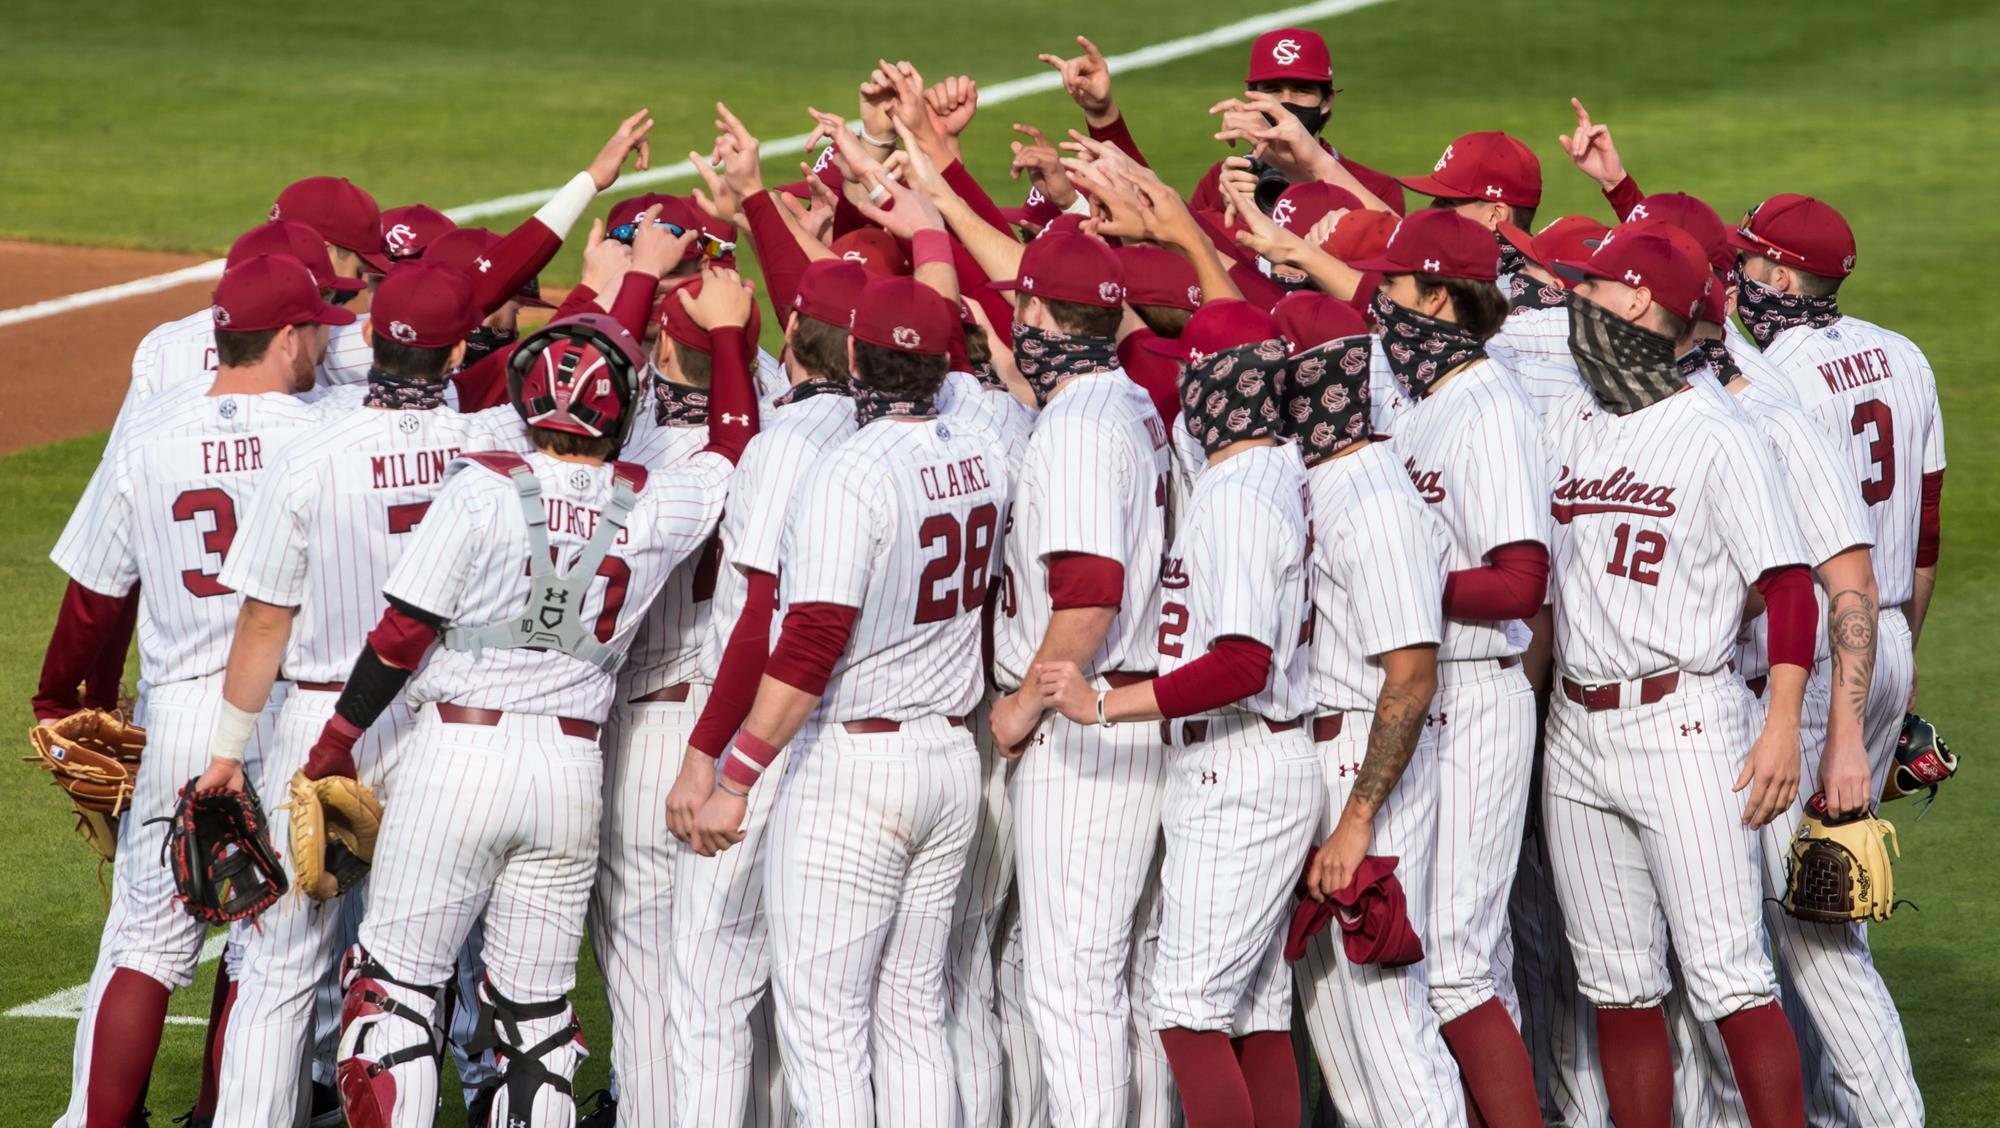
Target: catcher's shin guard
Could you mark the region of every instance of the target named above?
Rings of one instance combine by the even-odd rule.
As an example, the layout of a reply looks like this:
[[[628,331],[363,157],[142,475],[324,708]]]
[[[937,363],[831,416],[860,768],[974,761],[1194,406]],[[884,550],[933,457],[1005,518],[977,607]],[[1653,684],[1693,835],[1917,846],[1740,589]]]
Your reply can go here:
[[[434,1121],[438,1099],[438,1063],[443,1044],[443,1031],[440,1021],[445,985],[421,987],[397,981],[358,944],[346,953],[341,980],[346,991],[335,1071],[342,1107],[351,1128],[428,1128]]]
[[[494,1088],[489,1123],[514,1128],[566,1128],[576,1122],[573,1077],[588,1052],[581,1037],[580,1025],[566,997],[539,1003],[521,1003],[505,998],[488,981],[480,983],[480,1033],[465,1047],[470,1054],[494,1050],[501,1072],[486,1084]]]

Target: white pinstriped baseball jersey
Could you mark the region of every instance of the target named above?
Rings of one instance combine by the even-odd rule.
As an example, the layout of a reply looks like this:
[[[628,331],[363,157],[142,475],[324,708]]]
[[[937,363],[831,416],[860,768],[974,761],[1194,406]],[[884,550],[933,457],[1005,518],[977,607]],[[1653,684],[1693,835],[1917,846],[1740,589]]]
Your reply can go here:
[[[382,588],[443,483],[447,466],[465,449],[473,418],[444,409],[409,411],[366,408],[345,394],[328,406],[325,423],[291,445],[272,466],[254,505],[249,509],[220,579],[244,595],[275,605],[298,608],[284,661],[284,676],[294,681],[342,682],[386,607]]]
[[[708,680],[701,676],[702,648],[716,581],[719,542],[713,533],[693,556],[670,574],[659,596],[652,602],[633,642],[619,680],[628,699],[676,684]],[[707,426],[662,426],[655,424],[627,442],[619,458],[647,467],[652,473],[665,473],[673,465],[696,454],[708,442]]]
[[[1438,513],[1450,537],[1447,571],[1482,567],[1492,549],[1516,542],[1549,543],[1549,516],[1546,508],[1547,472],[1540,421],[1514,374],[1490,357],[1457,373],[1402,415],[1391,439],[1419,496]],[[1521,621],[1474,623],[1447,618],[1439,661],[1494,658],[1517,655],[1525,651],[1529,633]]]
[[[1176,413],[1170,428],[1171,443],[1169,450],[1171,504],[1167,512],[1166,541],[1171,543],[1190,505],[1194,484],[1207,464],[1206,453],[1200,442],[1189,431],[1184,413]]]
[[[1322,462],[1307,472],[1315,535],[1313,600],[1316,616],[1311,650],[1313,695],[1320,711],[1372,711],[1384,681],[1378,655],[1400,648],[1440,642],[1442,635],[1442,589],[1449,538],[1440,518],[1420,499],[1392,446],[1377,441],[1353,453]]]
[[[508,477],[460,460],[389,577],[385,593],[457,624],[477,627],[519,615],[529,605],[528,533],[515,485]],[[627,523],[597,571],[605,583],[589,585],[581,612],[601,643],[623,652],[674,568],[698,551],[715,527],[726,494],[731,464],[719,454],[704,453],[650,472]],[[412,680],[409,695],[415,701],[445,701],[464,706],[604,721],[613,697],[613,675],[561,651],[514,648],[473,653],[434,647]],[[537,451],[524,456],[539,480],[558,571],[569,568],[587,543],[612,492],[612,468],[570,462]]]
[[[980,658],[981,613],[990,580],[1011,483],[1004,441],[989,429],[942,417],[919,422],[878,419],[828,448],[798,492],[788,512],[781,550],[780,615],[798,603],[829,603],[859,609],[846,651],[836,664],[813,718],[822,723],[874,718],[907,721],[931,715],[964,716],[985,691]]]
[[[773,408],[763,417],[761,430],[748,444],[731,484],[731,501],[719,526],[720,559],[701,657],[701,677],[712,684],[720,669],[723,653],[748,596],[747,570],[779,574],[782,543],[789,504],[800,491],[800,480],[830,446],[855,432],[854,400],[846,395],[820,394]]]
[[[131,370],[131,379],[112,429],[111,440],[113,444],[133,421],[145,418],[147,405],[165,391],[189,397],[205,392],[217,369],[211,309],[206,307],[178,319],[162,323],[147,333],[134,352]]]
[[[1370,352],[1370,381],[1371,427],[1378,436],[1385,438],[1394,436],[1401,422],[1415,405],[1403,392],[1388,364],[1380,333],[1376,333]]]
[[[1843,451],[1873,527],[1873,558],[1882,607],[1906,604],[1912,597],[1923,475],[1945,468],[1944,432],[1934,374],[1925,355],[1906,337],[1857,318],[1844,316],[1833,325],[1818,329],[1798,327],[1780,333],[1763,355],[1786,375],[1796,399]]]
[[[135,422],[105,456],[51,554],[51,559],[82,586],[107,595],[125,595],[137,581],[142,589],[137,633],[143,677],[155,685],[213,674],[224,668],[243,598],[218,579],[238,531],[286,446],[311,434],[323,416],[321,409],[283,393],[191,397],[174,403]]]
[[[936,401],[940,415],[960,419],[990,429],[1000,436],[1007,449],[1009,467],[1018,466],[1032,435],[1037,413],[1005,390],[991,389],[979,383],[978,378],[967,372],[949,372],[946,377]]]
[[[761,408],[768,409],[776,399],[790,389],[790,378],[781,361],[759,347],[753,368],[753,376]]]
[[[1552,573],[1556,662],[1565,675],[1585,684],[1632,680],[1671,670],[1714,673],[1731,658],[1748,587],[1771,568],[1811,563],[1774,449],[1750,418],[1711,380],[1627,416],[1612,415],[1583,392],[1552,415]]]
[[[373,348],[363,334],[369,315],[363,311],[350,325],[330,327],[326,355],[317,373],[317,386],[324,388],[363,383],[373,362]]]
[[[1816,566],[1849,548],[1869,545],[1872,534],[1858,492],[1850,486],[1842,455],[1781,386],[1753,380],[1741,393],[1728,393],[1773,445],[1810,561]],[[1761,614],[1740,631],[1736,670],[1747,679],[1768,673],[1768,616]],[[1831,658],[1826,631],[1815,631],[1815,662]],[[1720,388],[1711,369],[1705,367],[1690,382],[1705,382]],[[1814,589],[1824,623],[1827,594],[1815,583]]]
[[[1047,589],[1046,557],[1060,553],[1083,553],[1124,563],[1123,600],[1104,642],[1089,664],[1091,671],[1146,671],[1154,669],[1158,618],[1158,573],[1164,550],[1168,484],[1168,434],[1149,398],[1120,368],[1075,378],[1058,390],[1041,411],[1023,459],[1004,548],[1004,586],[995,625],[995,676],[1004,689],[1018,686],[1039,647],[1053,609]]]
[[[1513,309],[1505,320],[1500,331],[1485,344],[1488,355],[1498,359],[1518,374],[1523,374],[1523,365],[1530,360],[1568,359],[1569,312],[1567,306]],[[1499,287],[1503,294],[1508,293],[1508,285],[1502,282]]]
[[[1270,674],[1264,687],[1232,707],[1282,723],[1314,710],[1309,649],[1313,609],[1311,556],[1314,550],[1305,469],[1296,445],[1289,443],[1249,448],[1205,470],[1195,484],[1187,517],[1162,568],[1160,617],[1157,644],[1162,675],[1198,659],[1223,637],[1241,636],[1271,648]]]

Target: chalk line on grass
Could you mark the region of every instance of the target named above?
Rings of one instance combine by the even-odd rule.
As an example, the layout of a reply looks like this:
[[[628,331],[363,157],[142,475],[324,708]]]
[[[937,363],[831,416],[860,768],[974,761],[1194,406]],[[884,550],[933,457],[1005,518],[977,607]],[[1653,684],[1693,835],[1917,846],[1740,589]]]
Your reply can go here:
[[[88,987],[88,982],[63,989],[37,1000],[20,1005],[1,1013],[0,1017],[58,1019],[76,1021],[80,1019]],[[226,940],[226,934],[219,932],[206,939],[197,962],[207,963],[220,957]],[[207,1016],[170,1015],[164,1020],[169,1024],[192,1025],[207,1025]]]

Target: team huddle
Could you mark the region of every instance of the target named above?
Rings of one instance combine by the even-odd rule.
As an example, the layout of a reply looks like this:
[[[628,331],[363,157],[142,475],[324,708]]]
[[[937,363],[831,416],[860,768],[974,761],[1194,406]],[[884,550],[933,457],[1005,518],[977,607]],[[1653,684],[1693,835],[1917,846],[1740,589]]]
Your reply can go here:
[[[145,336],[111,441],[52,557],[70,578],[36,697],[37,743],[112,872],[111,908],[76,1038],[67,1126],[139,1125],[170,993],[192,983],[209,923],[229,923],[195,1125],[433,1125],[449,1058],[473,1125],[1297,1127],[1309,1094],[1328,1125],[1921,1125],[1924,1114],[1895,1006],[1868,953],[1867,926],[1894,908],[1881,803],[1938,785],[1956,764],[1915,708],[1914,651],[1936,575],[1945,444],[1933,372],[1914,343],[1840,308],[1855,237],[1829,203],[1780,193],[1730,223],[1689,194],[1644,194],[1579,102],[1563,154],[1601,187],[1612,216],[1537,220],[1543,169],[1530,147],[1497,131],[1456,137],[1427,174],[1391,178],[1322,141],[1335,93],[1327,44],[1309,29],[1257,37],[1243,91],[1210,111],[1230,154],[1185,198],[1150,169],[1098,49],[1046,57],[1086,120],[1062,142],[1015,124],[1022,207],[1000,207],[960,160],[978,89],[885,60],[860,84],[859,125],[820,110],[802,181],[766,187],[756,138],[722,105],[692,194],[626,196],[588,226],[581,282],[550,309],[535,278],[630,163],[651,163],[647,110],[624,121],[592,162],[512,232],[463,227],[423,204],[392,208],[333,176],[294,182],[232,247],[211,305]],[[588,1050],[570,998],[587,935],[610,1006],[611,1089],[592,1104],[573,1085]],[[133,718],[111,712],[133,633],[143,679]]]

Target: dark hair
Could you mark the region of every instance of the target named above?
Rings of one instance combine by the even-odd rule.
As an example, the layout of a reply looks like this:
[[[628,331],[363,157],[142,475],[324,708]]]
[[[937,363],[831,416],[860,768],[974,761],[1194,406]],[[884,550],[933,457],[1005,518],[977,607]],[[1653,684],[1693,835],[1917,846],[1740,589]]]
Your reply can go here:
[[[820,378],[844,381],[848,375],[846,348],[849,330],[799,313],[792,328],[790,347],[793,358],[810,374]]]
[[[376,367],[393,376],[415,381],[433,381],[443,376],[455,346],[428,348],[400,344],[384,334],[377,334],[373,344],[373,362]]]
[[[1792,268],[1796,292],[1803,296],[1825,296],[1837,293],[1843,279],[1810,273],[1796,268]]]
[[[619,452],[622,442],[614,436],[590,437],[529,424],[528,434],[536,449],[553,455],[591,457],[610,462]]]
[[[974,367],[992,362],[992,347],[984,327],[972,322],[966,322],[963,327],[966,355],[969,364]]]
[[[853,371],[857,382],[897,400],[922,401],[932,399],[941,387],[949,362],[948,357],[915,354],[875,345],[855,338],[852,342],[854,353]]]
[[[1043,298],[1057,329],[1062,332],[1074,336],[1106,338],[1115,336],[1123,314],[1123,307],[1103,307]]]
[[[1509,222],[1524,231],[1532,232],[1537,209],[1533,206],[1509,205],[1511,214]]]
[[[1132,308],[1141,321],[1160,338],[1179,338],[1193,312],[1171,306],[1134,304]]]
[[[1655,300],[1651,307],[1655,320],[1654,329],[1665,331],[1664,335],[1677,342],[1688,334],[1691,324],[1689,319],[1670,310]]]
[[[711,386],[713,374],[713,359],[711,354],[701,352],[677,340],[671,340],[683,384],[705,389]]]
[[[216,329],[214,333],[218,367],[239,367],[254,364],[262,360],[279,330],[275,329],[247,332],[236,332]]]
[[[1478,340],[1484,342],[1499,332],[1509,313],[1508,302],[1494,282],[1471,280],[1416,272],[1412,276],[1420,297],[1427,298],[1442,288],[1448,295],[1457,325]]]

